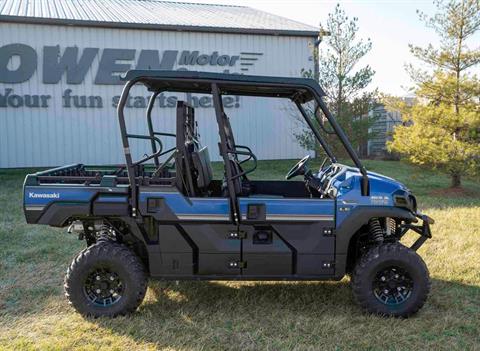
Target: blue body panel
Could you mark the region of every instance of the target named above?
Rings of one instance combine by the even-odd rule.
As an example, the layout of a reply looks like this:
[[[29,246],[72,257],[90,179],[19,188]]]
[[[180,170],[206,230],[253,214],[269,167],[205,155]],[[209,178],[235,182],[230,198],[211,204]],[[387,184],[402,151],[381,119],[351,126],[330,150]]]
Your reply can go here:
[[[246,217],[247,211],[248,204],[260,204],[265,205],[267,218],[273,220],[334,220],[335,208],[335,201],[330,199],[303,199],[257,197],[253,198],[239,198],[240,210],[242,217]],[[139,197],[140,203],[146,203],[149,198],[162,198],[177,217],[185,219],[194,218],[215,219],[213,218],[229,220],[230,216],[230,206],[228,198],[188,198],[177,192],[147,192],[141,191]]]
[[[98,201],[104,203],[128,203],[128,197],[126,196],[115,196],[105,195],[101,195],[98,197]]]
[[[128,210],[128,194],[129,188],[125,186],[113,187],[107,187],[67,184],[53,184],[44,185],[40,184],[38,185],[25,185],[23,198],[25,215],[28,223],[48,224],[54,226],[61,226],[68,222],[69,216],[87,216],[96,214],[105,215],[125,215]],[[95,204],[103,205],[103,208],[109,208],[110,211],[96,212]]]
[[[180,219],[193,220],[197,219],[209,220],[230,221],[230,204],[228,198],[188,198],[177,192],[165,192],[141,191],[139,195],[139,202],[145,204],[149,198],[163,198],[171,211]]]
[[[332,182],[332,186],[336,189],[337,209],[337,226],[339,226],[343,221],[350,214],[352,210],[359,206],[383,206],[394,207],[393,195],[400,192],[405,193],[410,192],[402,183],[398,182],[391,178],[372,172],[368,172],[369,182],[370,196],[361,196],[361,184],[362,176],[357,168],[350,167],[346,167],[344,172],[335,176]]]
[[[246,218],[248,210],[248,205],[252,204],[260,204],[265,206],[267,220],[289,220],[293,221],[298,220],[328,220],[333,221],[335,213],[335,200],[327,199],[306,199],[256,197],[252,198],[240,198],[239,201],[242,218]]]
[[[25,206],[45,206],[53,202],[89,202],[98,193],[98,189],[94,188],[90,188],[83,186],[71,186],[67,187],[61,186],[26,186],[24,190],[24,202]]]

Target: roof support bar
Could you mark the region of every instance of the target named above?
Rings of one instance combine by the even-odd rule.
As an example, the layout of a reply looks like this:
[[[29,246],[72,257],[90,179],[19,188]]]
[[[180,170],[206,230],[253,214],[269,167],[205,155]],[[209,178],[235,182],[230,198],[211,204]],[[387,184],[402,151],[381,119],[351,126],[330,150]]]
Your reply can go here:
[[[131,189],[131,196],[132,216],[136,218],[137,204],[137,185],[135,179],[135,171],[130,150],[127,130],[126,127],[124,112],[124,108],[126,104],[131,87],[141,80],[141,78],[137,78],[127,82],[124,87],[117,107],[117,111],[119,122],[120,129],[121,133],[122,142],[124,150],[127,171]]]
[[[309,126],[320,144],[332,162],[335,163],[337,162],[336,158],[329,147],[313,124],[310,118],[302,106],[298,101],[294,101],[297,106],[306,122]]]
[[[221,96],[220,91],[216,83],[212,83],[212,92],[213,102],[215,110],[216,118],[219,130],[220,140],[220,151],[223,158],[226,172],[227,185],[230,197],[231,208],[231,212],[232,218],[235,223],[238,223],[240,217],[238,208],[237,204],[237,200],[234,183],[233,182],[234,176],[230,158],[229,150],[227,148],[227,137],[225,131],[225,121],[223,116],[224,112],[222,99]]]
[[[149,100],[146,112],[148,128],[151,139],[152,154],[154,155],[157,153],[157,149],[156,144],[153,138],[154,138],[154,132],[152,118],[151,114],[156,100],[156,98],[160,92],[161,91],[155,91],[151,96]],[[158,155],[154,157],[154,162],[156,169],[158,169],[160,165],[159,159]]]

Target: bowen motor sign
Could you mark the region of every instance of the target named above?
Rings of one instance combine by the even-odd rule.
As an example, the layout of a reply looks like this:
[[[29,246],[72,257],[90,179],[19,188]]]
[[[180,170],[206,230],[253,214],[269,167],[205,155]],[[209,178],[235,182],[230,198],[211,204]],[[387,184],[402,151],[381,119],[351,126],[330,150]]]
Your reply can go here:
[[[89,47],[81,49],[77,47],[67,47],[61,50],[60,46],[44,46],[39,60],[40,54],[30,46],[18,43],[14,43],[0,47],[0,83],[19,83],[29,80],[36,71],[39,64],[43,66],[43,71],[42,83],[47,84],[57,84],[65,73],[67,84],[83,84],[86,75],[96,57],[100,57],[98,70],[95,75],[94,84],[122,84],[118,75],[132,69],[159,69],[166,70],[196,68],[193,66],[218,66],[224,68],[224,73],[231,73],[230,69],[236,69],[241,55],[233,55],[216,52],[208,53],[203,53],[199,51],[179,50],[166,50],[162,52],[158,50],[143,50],[108,48],[102,49]],[[244,58],[251,62],[256,61],[263,53],[243,53]],[[9,67],[10,62],[15,59],[19,62],[14,70]],[[138,61],[134,62],[138,50]]]
[[[215,51],[207,54],[199,51],[179,50],[144,50],[109,48],[102,49],[91,47],[81,49],[75,46],[66,47],[62,50],[60,46],[44,46],[41,54],[29,45],[18,43],[14,43],[0,47],[0,83],[11,84],[22,83],[29,80],[37,71],[40,64],[42,75],[41,79],[43,84],[58,84],[64,75],[67,85],[78,85],[84,83],[88,72],[92,69],[93,62],[98,57],[99,63],[94,76],[93,85],[112,85],[123,84],[120,78],[121,74],[131,69],[146,69],[177,70],[198,69],[202,66],[216,66],[222,68],[224,73],[240,73],[233,71],[241,66],[240,71],[246,71],[264,54],[260,53],[243,53],[236,55],[226,54]],[[0,107],[30,107],[49,108],[49,101],[52,97],[46,94],[33,94],[17,95],[13,88],[7,88],[0,92]],[[64,89],[62,96],[62,106],[66,108],[104,108],[104,98],[97,95],[75,95],[71,89]],[[138,96],[128,98],[127,107],[145,108],[148,102],[148,97]],[[211,99],[207,97],[196,97],[188,96],[189,102],[196,107],[211,107]],[[174,107],[176,103],[176,97],[162,94],[158,97],[160,107]],[[239,107],[238,98],[225,98],[225,107]],[[112,107],[116,107],[119,99],[119,95],[112,97],[111,102]],[[239,61],[247,61],[238,65]]]

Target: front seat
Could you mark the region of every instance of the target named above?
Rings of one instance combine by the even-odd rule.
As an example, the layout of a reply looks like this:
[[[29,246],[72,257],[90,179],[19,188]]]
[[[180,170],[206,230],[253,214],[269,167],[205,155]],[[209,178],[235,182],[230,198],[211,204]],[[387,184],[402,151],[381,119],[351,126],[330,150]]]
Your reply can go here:
[[[191,157],[195,174],[195,178],[197,189],[198,187],[199,192],[204,193],[207,191],[209,186],[213,179],[213,172],[208,149],[207,145],[198,149],[199,144],[196,149],[191,153]]]

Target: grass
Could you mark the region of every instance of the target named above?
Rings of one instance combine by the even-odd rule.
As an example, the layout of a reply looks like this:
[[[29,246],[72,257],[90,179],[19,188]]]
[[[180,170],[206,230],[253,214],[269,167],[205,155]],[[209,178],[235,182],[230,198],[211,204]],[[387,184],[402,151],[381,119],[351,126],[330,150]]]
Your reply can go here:
[[[441,196],[441,190],[450,184],[446,176],[398,162],[366,161],[367,168],[393,177],[405,183],[417,194],[421,208],[436,220],[432,238],[419,251],[429,267],[432,280],[432,291],[425,307],[413,318],[406,320],[381,318],[362,313],[353,301],[347,278],[339,282],[240,282],[151,282],[144,302],[134,315],[113,319],[84,319],[70,307],[63,296],[62,281],[68,263],[84,244],[64,231],[43,226],[26,225],[22,213],[21,188],[25,170],[0,171],[0,349],[73,349],[96,350],[100,349],[235,350],[317,350],[350,349],[391,350],[415,349],[452,350],[480,349],[480,182],[477,178],[465,181],[466,195],[447,198]],[[295,161],[262,161],[255,175],[260,178],[282,177]],[[216,173],[221,174],[216,164]]]

